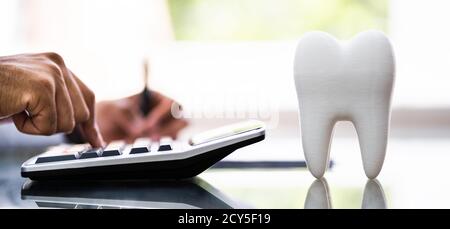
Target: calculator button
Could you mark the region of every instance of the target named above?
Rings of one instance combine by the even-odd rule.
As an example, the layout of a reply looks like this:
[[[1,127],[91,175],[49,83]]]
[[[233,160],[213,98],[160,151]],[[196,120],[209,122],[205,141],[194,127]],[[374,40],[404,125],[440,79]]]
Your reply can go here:
[[[100,153],[101,155],[102,149],[100,148],[93,148],[95,149],[91,149],[84,151],[86,152],[82,152],[79,158],[80,159],[94,158],[99,157]]]
[[[135,154],[146,153],[150,152],[150,151],[148,147],[135,147],[131,149],[130,154]]]
[[[160,145],[158,151],[168,151],[172,150],[172,147],[171,146],[166,144],[167,145]]]
[[[111,150],[109,151],[104,151],[101,156],[104,157],[114,156],[118,156],[122,154],[123,153],[119,150]]]
[[[75,160],[77,159],[75,155],[76,154],[72,154],[68,155],[64,154],[65,155],[46,156],[42,156],[38,157],[38,158],[35,163],[37,164],[40,163],[54,162],[61,161]]]
[[[50,148],[49,149],[48,151],[40,155],[37,159],[35,163],[37,164],[39,163],[43,163],[61,161],[73,160],[77,159],[77,155],[76,154],[72,152],[68,152],[67,149],[71,147],[65,145],[61,145],[63,146],[58,146]]]
[[[150,139],[146,138],[138,138],[133,145],[132,150],[131,148],[130,154],[134,154],[147,153],[151,151],[151,145],[152,143]]]
[[[104,157],[113,156],[117,156],[122,154],[122,152],[126,145],[124,141],[113,141],[104,149],[101,156]]]
[[[161,137],[159,144],[158,151],[168,151],[172,150],[171,143],[172,145],[173,139],[169,137],[163,137],[162,139]]]

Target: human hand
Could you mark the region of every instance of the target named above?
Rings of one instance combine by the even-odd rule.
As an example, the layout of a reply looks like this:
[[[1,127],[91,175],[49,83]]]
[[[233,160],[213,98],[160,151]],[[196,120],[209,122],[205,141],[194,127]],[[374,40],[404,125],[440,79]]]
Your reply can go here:
[[[76,75],[67,68],[62,57],[55,53],[40,53],[38,54],[24,54],[4,57],[0,57],[0,119],[11,117],[17,129],[24,133],[38,135],[50,135],[60,132],[68,133],[72,132],[75,127],[79,127],[86,140],[94,147],[99,147],[104,145],[103,139],[98,130],[95,120],[95,95]]]
[[[171,113],[171,108],[174,102],[173,100],[155,91],[151,91],[150,104],[151,110],[145,118],[139,109],[140,99],[140,94],[135,95],[121,99],[112,101],[105,101],[97,103],[96,107],[97,113],[97,118],[100,130],[107,143],[114,140],[124,140],[130,144],[140,137],[148,137],[154,140],[158,140],[164,136],[176,138],[180,130],[184,128],[188,124],[186,120],[174,118]]]

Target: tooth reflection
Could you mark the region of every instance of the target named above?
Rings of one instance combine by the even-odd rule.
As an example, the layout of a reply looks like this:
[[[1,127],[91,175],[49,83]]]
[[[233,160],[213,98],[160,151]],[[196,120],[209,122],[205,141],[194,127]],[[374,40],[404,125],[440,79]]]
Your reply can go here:
[[[314,181],[311,185],[308,191],[305,201],[304,208],[307,209],[331,209],[332,207],[330,191],[328,184],[325,178],[321,178]],[[387,208],[386,200],[383,189],[381,185],[377,179],[371,179],[367,181],[364,190],[363,197],[361,207],[363,209],[383,209]]]
[[[378,180],[374,179],[375,180],[368,180],[366,184],[363,196],[362,207],[362,209],[386,209],[387,207],[384,192],[382,187]]]
[[[314,181],[309,188],[305,202],[304,208],[307,209],[328,209],[332,208],[331,202],[331,198],[329,194],[329,189],[328,184],[325,178],[321,178]]]

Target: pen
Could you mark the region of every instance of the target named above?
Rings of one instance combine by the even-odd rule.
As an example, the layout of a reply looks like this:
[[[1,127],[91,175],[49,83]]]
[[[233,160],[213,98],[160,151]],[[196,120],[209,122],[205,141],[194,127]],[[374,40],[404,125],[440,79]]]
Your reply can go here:
[[[151,109],[151,93],[149,88],[148,87],[149,71],[148,60],[146,59],[144,59],[143,64],[143,68],[144,72],[143,76],[144,84],[144,88],[142,92],[140,94],[140,110],[143,116],[147,116]]]

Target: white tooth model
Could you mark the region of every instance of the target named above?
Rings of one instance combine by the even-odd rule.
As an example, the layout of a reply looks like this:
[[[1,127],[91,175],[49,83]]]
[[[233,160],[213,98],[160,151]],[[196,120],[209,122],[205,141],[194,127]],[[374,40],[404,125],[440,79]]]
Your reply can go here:
[[[300,118],[303,148],[308,167],[311,173],[317,178],[322,178],[329,162],[329,150],[335,124],[339,121],[351,121],[354,125],[358,135],[364,169],[367,177],[373,179],[380,173],[384,161],[389,129],[391,96],[394,84],[395,68],[394,57],[392,47],[388,39],[382,32],[370,30],[359,34],[349,41],[341,42],[325,32],[312,32],[305,34],[299,43],[295,54],[294,75],[300,111]]]

